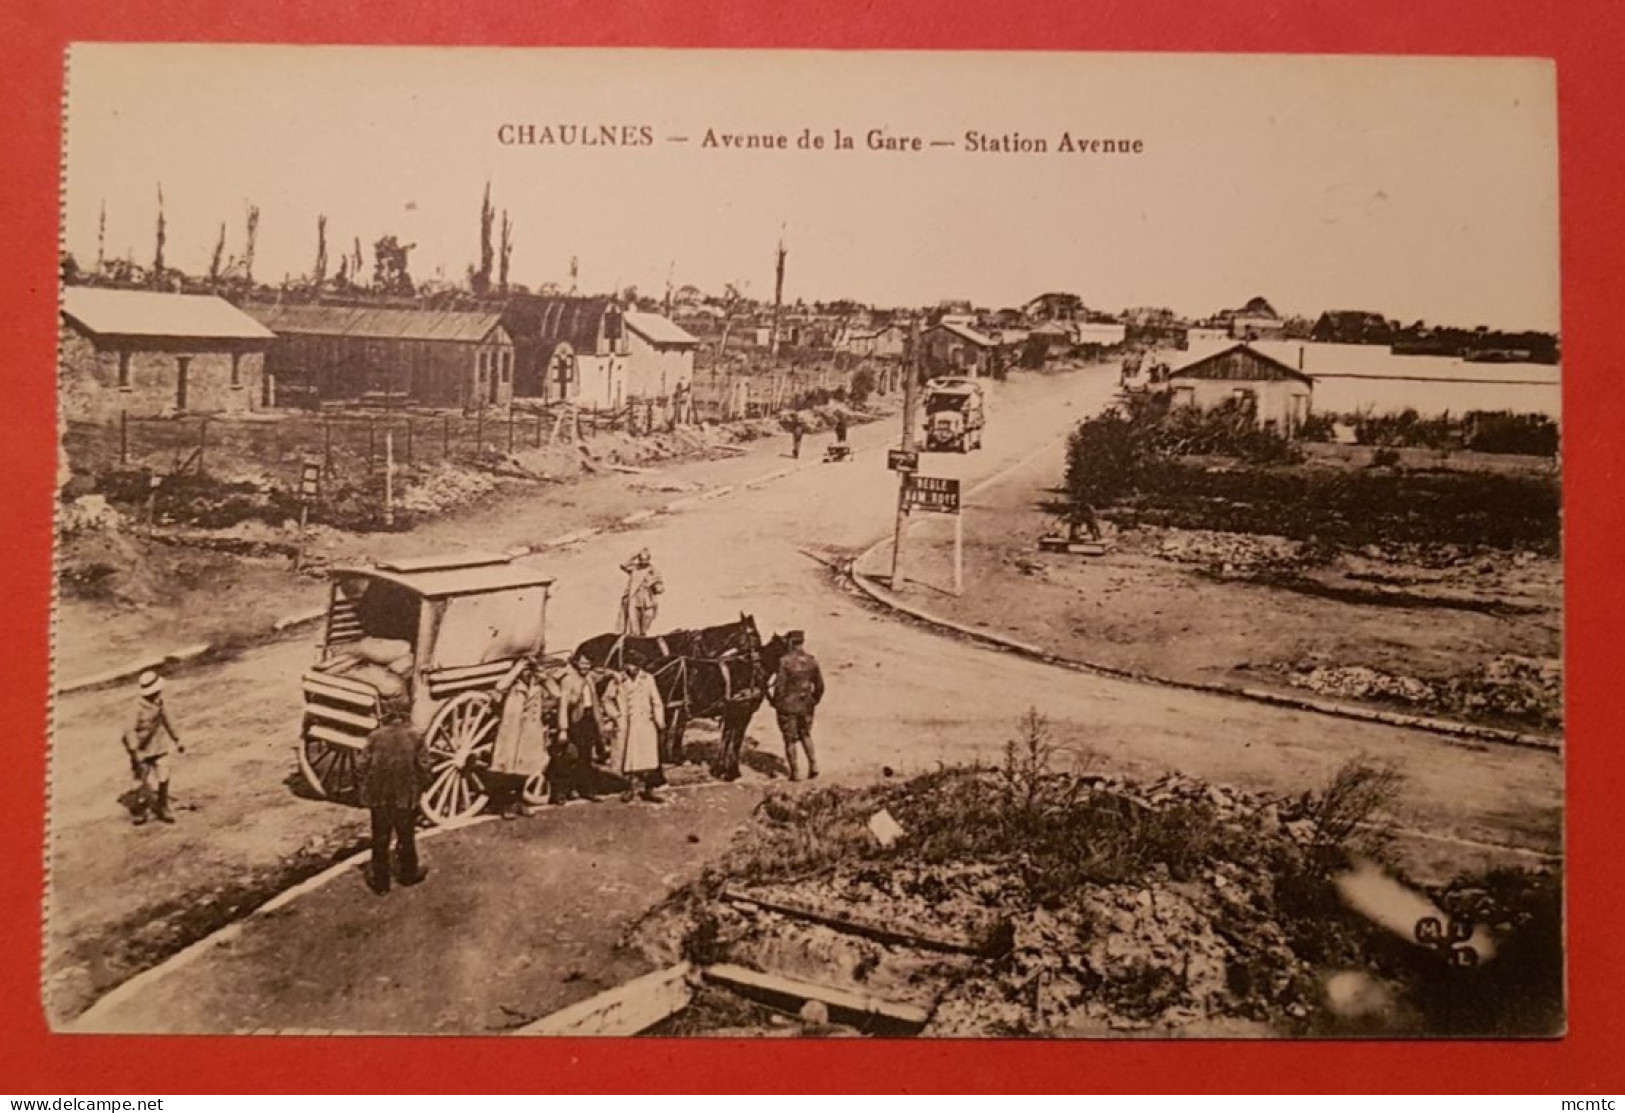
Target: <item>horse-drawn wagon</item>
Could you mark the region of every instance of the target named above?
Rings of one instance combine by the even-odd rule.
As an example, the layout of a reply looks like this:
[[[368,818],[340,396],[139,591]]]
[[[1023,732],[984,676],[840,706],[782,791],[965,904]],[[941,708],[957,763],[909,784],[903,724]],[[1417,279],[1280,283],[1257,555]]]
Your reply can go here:
[[[431,823],[446,824],[473,817],[486,805],[497,777],[507,775],[523,782],[516,787],[530,804],[545,800],[546,755],[554,726],[546,704],[556,696],[559,665],[544,661],[546,608],[552,581],[546,574],[496,555],[460,554],[449,557],[403,560],[334,570],[325,628],[315,667],[303,676],[304,716],[297,761],[310,787],[325,798],[352,799],[358,791],[361,757],[387,699],[407,701],[413,726],[423,732],[433,766],[420,808]]]

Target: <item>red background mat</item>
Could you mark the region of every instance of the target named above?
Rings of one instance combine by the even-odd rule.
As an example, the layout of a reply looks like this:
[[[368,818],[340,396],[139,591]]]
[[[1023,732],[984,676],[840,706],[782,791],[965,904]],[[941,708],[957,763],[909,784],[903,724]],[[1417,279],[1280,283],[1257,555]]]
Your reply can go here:
[[[1229,0],[1001,3],[997,0],[892,0],[756,7],[713,0],[640,3],[573,0],[504,4],[310,0],[136,0],[99,4],[10,0],[0,8],[4,173],[0,191],[0,305],[6,360],[0,442],[6,587],[0,594],[0,631],[7,647],[0,708],[8,728],[0,774],[4,883],[0,903],[0,1091],[54,1095],[268,1092],[528,1092],[612,1090],[1060,1090],[1154,1092],[1529,1092],[1589,1094],[1624,1090],[1625,966],[1618,844],[1625,755],[1614,732],[1621,723],[1611,659],[1625,614],[1614,577],[1624,540],[1614,438],[1625,413],[1610,336],[1625,308],[1625,225],[1617,211],[1625,190],[1625,150],[1619,142],[1625,9],[1607,0],[1421,3],[1411,0],[1291,4]],[[1563,1041],[1318,1043],[914,1041],[521,1041],[494,1039],[69,1038],[48,1033],[39,1004],[51,527],[55,474],[54,366],[62,49],[72,40],[506,45],[1181,51],[1539,56],[1557,58],[1560,104],[1568,603],[1568,754],[1570,1033]]]

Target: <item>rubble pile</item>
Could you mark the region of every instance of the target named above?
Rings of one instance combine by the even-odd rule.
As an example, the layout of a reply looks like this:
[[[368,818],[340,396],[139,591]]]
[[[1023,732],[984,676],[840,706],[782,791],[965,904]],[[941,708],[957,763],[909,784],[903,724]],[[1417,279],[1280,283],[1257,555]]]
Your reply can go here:
[[[443,463],[420,469],[403,488],[398,499],[398,509],[410,514],[431,514],[465,506],[493,491],[498,485],[498,480],[490,475]]]
[[[107,501],[105,496],[91,493],[60,504],[56,527],[61,537],[66,540],[83,534],[122,529],[125,521],[124,515]]]
[[[1432,684],[1414,677],[1394,675],[1364,666],[1336,666],[1314,665],[1307,668],[1288,672],[1288,681],[1292,686],[1309,690],[1317,694],[1339,699],[1392,701],[1418,707],[1429,707],[1439,704],[1438,692]]]
[[[1563,721],[1563,671],[1560,659],[1500,655],[1483,665],[1442,685],[1441,702],[1458,713],[1474,716],[1485,715],[1502,717],[1546,728],[1560,728]]]
[[[1302,1031],[1320,1007],[1319,965],[1330,952],[1348,953],[1362,928],[1338,914],[1326,877],[1340,850],[1325,845],[1312,797],[1278,801],[1172,774],[1146,784],[1113,777],[1046,773],[1025,784],[1011,783],[1007,771],[947,770],[898,786],[836,789],[790,801],[771,797],[720,869],[681,901],[683,925],[643,936],[685,937],[684,955],[699,962],[728,962],[930,1009],[928,1034],[945,1036],[1108,1033],[1208,1034],[1252,1025],[1278,1032]],[[882,809],[896,816],[905,834],[890,848],[863,837],[868,819]]]
[[[1287,538],[1276,536],[1201,530],[1147,529],[1141,544],[1148,551],[1170,562],[1194,565],[1216,574],[1241,575],[1263,571],[1301,568],[1308,560],[1305,543]]]
[[[1412,709],[1446,712],[1477,721],[1501,721],[1544,729],[1560,729],[1563,721],[1563,672],[1560,660],[1503,654],[1456,677],[1432,681],[1410,676],[1396,675],[1365,666],[1331,666],[1307,659],[1282,668],[1290,685],[1336,699],[1395,703]]]

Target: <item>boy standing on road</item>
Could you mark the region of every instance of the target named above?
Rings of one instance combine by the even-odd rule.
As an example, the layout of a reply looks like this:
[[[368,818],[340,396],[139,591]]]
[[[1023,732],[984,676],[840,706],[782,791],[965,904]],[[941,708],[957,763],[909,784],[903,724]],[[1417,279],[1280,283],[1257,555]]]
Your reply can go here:
[[[789,647],[774,675],[769,679],[767,697],[777,713],[778,725],[784,742],[790,780],[799,781],[798,746],[806,751],[809,779],[817,778],[819,774],[812,734],[814,712],[824,693],[824,683],[817,660],[803,649],[805,634],[798,629],[785,634]]]
[[[138,701],[133,723],[123,732],[122,741],[129,757],[132,774],[139,787],[133,818],[135,826],[147,823],[149,809],[160,822],[172,824],[174,819],[169,809],[169,764],[170,742],[183,754],[185,750],[167,714],[163,701],[163,682],[156,672],[149,670],[142,673],[138,680]]]
[[[384,702],[380,726],[371,733],[361,759],[361,803],[370,809],[372,858],[368,885],[381,896],[389,892],[391,885],[391,850],[393,842],[398,870],[394,875],[404,887],[414,885],[424,880],[427,872],[419,867],[414,837],[420,793],[425,789],[431,763],[423,737],[410,723],[410,704],[403,698]]]

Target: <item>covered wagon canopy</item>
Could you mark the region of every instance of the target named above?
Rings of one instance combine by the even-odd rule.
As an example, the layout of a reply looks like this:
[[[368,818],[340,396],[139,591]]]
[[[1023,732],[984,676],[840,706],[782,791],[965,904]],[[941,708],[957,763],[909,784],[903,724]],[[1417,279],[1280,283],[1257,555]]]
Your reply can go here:
[[[498,554],[465,553],[461,554],[381,562],[373,566],[334,569],[331,574],[334,579],[360,576],[388,581],[423,597],[435,599],[458,595],[550,586],[555,579],[537,569],[513,563],[508,557]]]
[[[341,592],[349,598],[368,636],[413,640],[419,669],[454,668],[512,659],[544,651],[545,604],[554,578],[539,570],[514,563],[503,555],[471,554],[382,562],[373,566],[335,569],[330,575]]]

